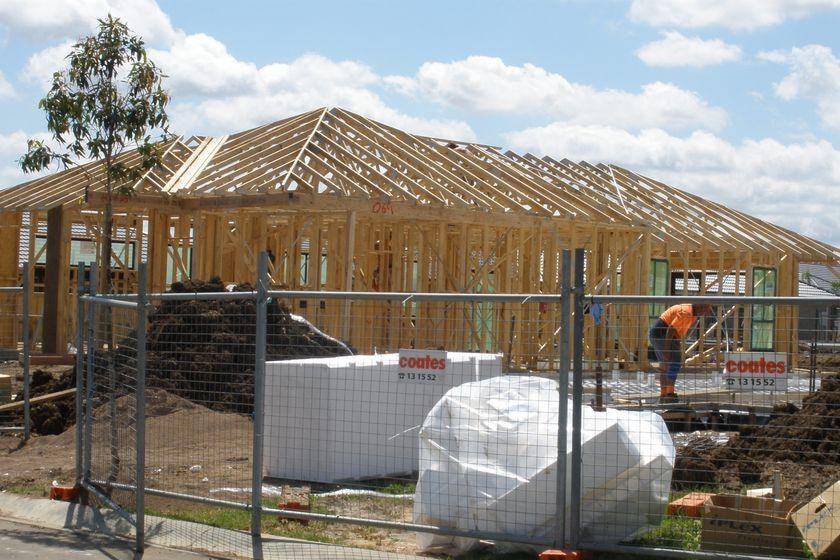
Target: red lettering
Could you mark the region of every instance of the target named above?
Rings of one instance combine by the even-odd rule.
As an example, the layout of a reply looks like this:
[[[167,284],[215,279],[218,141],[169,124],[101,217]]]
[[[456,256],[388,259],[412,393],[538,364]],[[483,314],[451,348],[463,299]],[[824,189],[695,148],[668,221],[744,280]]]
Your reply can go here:
[[[375,201],[372,206],[372,212],[382,214],[394,214],[394,210],[390,202],[381,203],[383,202]]]
[[[769,361],[764,358],[757,360],[730,360],[725,363],[725,371],[728,373],[753,373],[782,374],[786,373],[786,362],[782,361]]]
[[[435,358],[427,354],[428,355],[420,357],[414,356],[407,357],[405,356],[401,356],[398,361],[399,367],[404,367],[420,369],[437,370],[446,370],[446,360]]]

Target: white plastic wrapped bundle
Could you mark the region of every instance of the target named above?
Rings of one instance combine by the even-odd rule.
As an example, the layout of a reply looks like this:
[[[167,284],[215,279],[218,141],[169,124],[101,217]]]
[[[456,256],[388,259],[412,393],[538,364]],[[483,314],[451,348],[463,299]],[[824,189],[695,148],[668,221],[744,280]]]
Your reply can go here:
[[[557,382],[535,377],[504,376],[462,385],[449,390],[428,414],[420,432],[420,472],[415,496],[414,519],[417,523],[530,538],[553,538],[556,533],[555,508],[559,397]],[[598,413],[586,405],[583,409],[582,446],[581,541],[618,542],[647,527],[659,523],[667,505],[675,454],[674,445],[663,421],[656,413],[609,410]],[[478,542],[473,539],[418,534],[419,545],[424,549],[437,548],[467,551]],[[572,404],[570,399],[567,427],[567,488],[571,477]],[[568,536],[570,509],[564,508]]]

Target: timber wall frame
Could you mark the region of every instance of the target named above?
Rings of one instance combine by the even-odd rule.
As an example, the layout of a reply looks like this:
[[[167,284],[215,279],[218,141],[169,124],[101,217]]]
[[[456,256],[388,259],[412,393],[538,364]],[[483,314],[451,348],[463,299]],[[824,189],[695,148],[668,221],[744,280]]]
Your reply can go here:
[[[559,293],[561,250],[582,247],[586,253],[586,290],[594,294],[648,294],[651,258],[668,260],[670,272],[699,275],[699,294],[722,294],[724,277],[751,277],[754,266],[777,270],[777,296],[797,296],[799,262],[821,263],[836,271],[840,258],[838,249],[618,167],[504,152],[495,147],[412,135],[338,108],[324,108],[229,136],[178,138],[165,143],[163,164],[133,184],[134,196],[115,199],[115,237],[126,251],[115,262],[116,291],[136,291],[135,262],[144,255],[149,264],[149,291],[164,291],[171,279],[220,277],[226,282],[252,282],[259,252],[269,249],[274,289],[414,292]],[[72,242],[86,239],[98,249],[104,196],[103,172],[96,162],[0,191],[0,243],[3,248],[21,246],[34,276],[46,250],[45,285],[32,299],[46,353],[62,353],[74,326]],[[555,310],[511,305],[493,308],[493,333],[430,325],[415,343],[418,347],[491,348],[511,350],[507,360],[515,368],[556,368],[551,327],[535,332],[528,325],[558,326]],[[322,310],[319,304],[296,310],[324,330],[363,351],[404,345],[411,318],[396,305],[386,303],[351,316],[349,308]],[[586,330],[587,360],[613,360],[631,369],[646,367],[647,306],[620,312],[607,308],[607,321],[617,328],[621,345],[600,345],[606,334],[592,326]],[[776,315],[776,351],[796,354],[796,311],[783,311]],[[18,253],[5,249],[0,260],[0,285],[18,285]],[[450,307],[418,310],[416,316],[467,313],[457,304],[424,304]],[[138,154],[129,151],[121,156],[129,166]],[[740,342],[749,347],[749,328]]]

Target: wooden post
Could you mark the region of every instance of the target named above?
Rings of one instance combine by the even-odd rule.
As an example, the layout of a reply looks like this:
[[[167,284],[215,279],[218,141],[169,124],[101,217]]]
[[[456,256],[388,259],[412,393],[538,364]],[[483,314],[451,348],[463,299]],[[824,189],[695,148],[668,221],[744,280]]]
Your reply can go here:
[[[750,351],[752,347],[752,305],[746,305],[744,312],[743,345],[745,351]],[[753,287],[753,275],[754,265],[752,252],[747,252],[745,286],[746,296],[751,298],[754,294]]]
[[[0,254],[0,286],[20,286],[18,248],[19,244],[22,214],[18,212],[5,212],[0,214],[0,247],[5,248]],[[19,339],[16,313],[17,303],[11,309],[7,308],[0,316],[0,347],[7,348],[16,348]],[[3,296],[3,301],[21,301],[13,296]],[[29,324],[25,320],[23,324]]]
[[[60,206],[47,211],[47,249],[44,292],[44,305],[42,346],[44,354],[56,354],[65,352],[66,333],[64,331],[64,323],[65,311],[63,303],[63,295],[66,291],[68,262],[64,259],[65,255],[63,244],[69,244],[70,240],[65,238],[63,221],[64,215],[64,209]]]
[[[639,326],[637,331],[637,343],[634,350],[636,354],[639,367],[644,371],[649,370],[648,353],[648,331],[650,327],[648,318],[649,314],[649,308],[648,304],[642,304],[638,306]],[[650,295],[650,278],[652,254],[652,240],[650,231],[645,233],[642,257],[640,277],[640,293]]]
[[[344,276],[343,289],[348,292],[353,291],[354,256],[356,225],[356,211],[349,211],[346,216],[344,258]],[[342,338],[345,342],[350,340],[351,314],[351,299],[345,299],[343,306],[343,315]]]

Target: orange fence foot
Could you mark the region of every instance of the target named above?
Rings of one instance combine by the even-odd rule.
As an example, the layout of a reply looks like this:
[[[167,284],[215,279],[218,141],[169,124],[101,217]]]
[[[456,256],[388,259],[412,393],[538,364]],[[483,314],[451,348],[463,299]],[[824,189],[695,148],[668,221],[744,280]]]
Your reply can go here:
[[[539,560],[586,560],[592,558],[592,554],[586,551],[570,550],[547,550],[539,554]]]
[[[79,486],[51,486],[50,488],[49,499],[54,500],[72,502],[77,500],[79,493]]]

